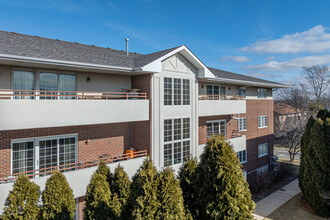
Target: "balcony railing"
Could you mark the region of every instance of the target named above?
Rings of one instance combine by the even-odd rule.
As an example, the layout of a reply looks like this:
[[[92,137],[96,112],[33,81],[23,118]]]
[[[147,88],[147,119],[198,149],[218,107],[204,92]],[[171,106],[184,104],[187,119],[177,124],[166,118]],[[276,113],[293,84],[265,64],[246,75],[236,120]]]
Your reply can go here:
[[[235,130],[232,132],[234,133],[228,134],[225,136],[224,135],[225,140],[229,141],[228,140],[233,138],[240,137],[243,135],[242,133]],[[202,139],[203,143],[207,143],[207,142],[210,137],[206,137],[206,139]],[[221,135],[223,134],[218,134]],[[216,136],[215,134],[214,136]]]
[[[243,100],[244,98],[243,96],[235,95],[199,95],[199,100]]]
[[[51,173],[56,170],[57,171],[67,172],[68,171],[85,169],[86,168],[98,166],[98,164],[102,161],[106,163],[107,164],[115,162],[127,160],[140,157],[147,156],[147,150],[142,150],[144,151],[140,151],[129,153],[124,154],[105,157],[99,160],[80,162],[73,163],[50,167],[22,172],[19,173],[9,174],[0,175],[0,184],[3,183],[11,181],[16,179],[21,175],[25,175],[31,178],[33,178],[39,176],[44,176]]]
[[[0,99],[44,99],[49,100],[53,99],[68,100],[75,100],[73,99],[82,100],[106,100],[127,99],[147,99],[147,93],[135,92],[97,92],[75,91],[50,91],[40,90],[0,90]]]

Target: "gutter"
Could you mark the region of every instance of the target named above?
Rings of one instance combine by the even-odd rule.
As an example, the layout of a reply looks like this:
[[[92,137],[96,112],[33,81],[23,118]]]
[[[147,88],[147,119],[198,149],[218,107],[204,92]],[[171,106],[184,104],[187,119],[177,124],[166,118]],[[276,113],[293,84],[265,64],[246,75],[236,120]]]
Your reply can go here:
[[[238,85],[251,86],[255,87],[257,86],[273,88],[292,88],[292,86],[283,84],[269,83],[265,83],[257,82],[242,80],[231,79],[219,78],[199,78],[200,81],[205,82],[220,82],[228,84],[234,84]]]

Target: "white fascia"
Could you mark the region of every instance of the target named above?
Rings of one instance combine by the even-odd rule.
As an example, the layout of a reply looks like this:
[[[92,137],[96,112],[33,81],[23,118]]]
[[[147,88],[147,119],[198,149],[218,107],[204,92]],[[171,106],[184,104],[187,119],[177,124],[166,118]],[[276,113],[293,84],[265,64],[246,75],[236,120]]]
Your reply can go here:
[[[116,71],[127,72],[133,72],[133,68],[122,67],[105,65],[93,64],[88,63],[76,62],[60,60],[50,59],[38,58],[22,56],[4,54],[0,54],[0,62],[1,60],[8,61],[15,61],[25,63],[33,63],[44,64],[61,66],[72,67],[84,68],[88,69]]]
[[[239,85],[257,87],[276,88],[292,88],[292,86],[283,84],[269,83],[255,82],[251,81],[239,80],[232,79],[218,78],[209,78],[206,77],[198,79],[203,82],[216,82],[228,84]]]
[[[157,73],[161,72],[161,65],[162,61],[172,56],[177,53],[179,53],[182,55],[191,63],[198,69],[198,77],[202,77],[215,78],[215,75],[199,60],[197,56],[196,56],[184,45],[183,45],[167,54],[152,62],[138,69],[133,70],[136,71],[150,72]]]

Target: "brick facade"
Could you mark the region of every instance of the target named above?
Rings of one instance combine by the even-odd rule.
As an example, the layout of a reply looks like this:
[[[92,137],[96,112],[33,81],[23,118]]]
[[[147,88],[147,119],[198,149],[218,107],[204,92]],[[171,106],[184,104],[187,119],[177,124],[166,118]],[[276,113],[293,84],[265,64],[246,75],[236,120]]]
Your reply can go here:
[[[273,111],[273,100],[252,100],[246,99],[246,114],[240,114],[239,117],[247,117],[247,131],[241,132],[247,137],[247,162],[243,166],[248,173],[257,169],[258,168],[268,164],[270,159],[270,156],[273,155],[273,146],[274,136],[273,138],[274,129],[273,122],[274,124]],[[206,125],[207,121],[218,120],[226,119],[226,123],[227,135],[231,134],[238,130],[238,120],[232,119],[230,115],[220,115],[222,116],[217,116],[199,117],[199,145],[206,144],[207,139],[206,136],[207,129]],[[268,156],[258,158],[258,145],[264,143],[268,143]],[[258,128],[258,116],[262,115],[268,115],[268,126],[265,128]],[[234,115],[236,117],[238,116]]]
[[[150,151],[150,135],[147,131],[149,130],[149,121],[142,121],[140,122],[112,123],[108,124],[86,125],[79,126],[57,127],[32,129],[16,130],[0,131],[0,175],[10,173],[11,143],[12,139],[30,138],[48,136],[71,134],[78,134],[78,161],[84,162],[85,161],[91,161],[100,159],[101,156],[112,155],[116,155],[124,153],[126,149],[133,147],[137,150],[146,150]]]

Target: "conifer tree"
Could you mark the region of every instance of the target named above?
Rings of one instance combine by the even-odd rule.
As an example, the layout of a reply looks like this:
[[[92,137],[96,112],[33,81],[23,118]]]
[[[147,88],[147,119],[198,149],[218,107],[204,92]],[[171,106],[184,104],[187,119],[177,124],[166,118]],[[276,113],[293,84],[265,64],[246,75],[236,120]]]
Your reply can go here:
[[[184,201],[185,207],[186,210],[189,211],[194,218],[197,218],[197,208],[196,203],[198,200],[197,195],[198,197],[198,187],[195,186],[196,173],[197,163],[198,165],[197,160],[196,158],[188,158],[186,162],[184,163],[180,169],[179,174],[180,186],[182,190],[183,194]]]
[[[65,176],[59,172],[53,172],[52,176],[46,181],[45,189],[42,194],[43,208],[42,213],[43,219],[59,219],[57,220],[66,219],[73,219],[75,212],[75,202],[73,192],[68,183]]]
[[[87,188],[85,207],[83,211],[84,213],[84,219],[88,220],[101,219],[119,219],[120,213],[120,204],[117,197],[111,197],[111,193],[110,189],[109,184],[106,180],[105,175],[98,173],[94,173],[91,179],[90,183]]]
[[[29,178],[25,176],[20,176],[15,182],[13,186],[13,190],[10,191],[8,196],[5,202],[4,212],[1,219],[5,220],[14,219],[37,219],[40,213],[40,209],[38,205],[40,191],[40,187],[33,182],[30,182]]]
[[[157,194],[158,200],[160,204],[156,213],[156,219],[167,220],[178,219],[183,220],[181,219],[186,219],[185,209],[184,205],[182,192],[179,181],[175,177],[172,169],[166,168],[159,174],[158,183]]]
[[[110,187],[113,194],[118,197],[118,199],[121,205],[121,207],[124,207],[125,206],[130,193],[130,188],[131,182],[127,174],[124,170],[123,167],[118,164],[118,165],[115,170],[113,177],[112,185]]]
[[[141,166],[137,172],[133,177],[133,180],[131,186],[131,190],[126,207],[125,207],[122,215],[124,219],[139,219],[137,220],[146,219],[155,219],[155,214],[158,208],[159,204],[157,197],[157,171],[150,160],[146,159]]]
[[[299,186],[302,192],[304,197],[309,193],[306,189],[305,191],[305,184],[304,177],[306,172],[310,172],[308,154],[309,156],[309,150],[308,148],[310,140],[311,133],[311,129],[313,126],[315,122],[313,116],[311,116],[308,121],[306,125],[306,129],[301,138],[300,144],[301,152],[300,161],[300,165],[298,177],[299,181]]]
[[[303,197],[309,204],[312,209],[321,216],[330,217],[330,208],[329,195],[323,197],[324,193],[328,194],[330,190],[330,186],[329,181],[330,177],[330,173],[329,169],[330,165],[329,156],[330,158],[329,131],[329,127],[330,115],[328,111],[323,111],[318,113],[318,118],[310,130],[309,142],[308,146],[306,150],[302,152],[303,156],[303,163],[301,164],[303,173],[302,184],[300,184],[302,187]],[[303,141],[303,147],[307,142]],[[306,127],[306,132],[308,129]]]
[[[248,187],[248,183],[245,181],[238,157],[232,148],[222,136],[220,136],[209,139],[205,148],[204,152],[201,157],[201,161],[197,169],[197,177],[196,181],[200,188],[199,193],[199,219],[253,219],[252,215],[255,205],[251,198],[251,194]]]
[[[104,161],[101,161],[99,164],[97,169],[96,172],[97,173],[104,175],[106,178],[106,179],[110,186],[110,188],[112,184],[112,180],[113,176],[110,170],[110,169]]]

